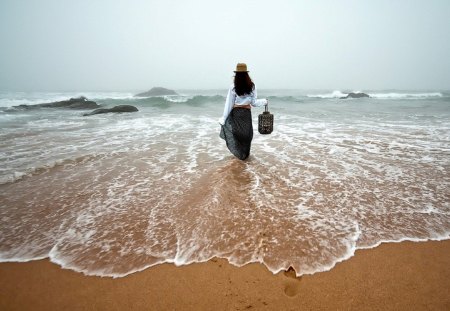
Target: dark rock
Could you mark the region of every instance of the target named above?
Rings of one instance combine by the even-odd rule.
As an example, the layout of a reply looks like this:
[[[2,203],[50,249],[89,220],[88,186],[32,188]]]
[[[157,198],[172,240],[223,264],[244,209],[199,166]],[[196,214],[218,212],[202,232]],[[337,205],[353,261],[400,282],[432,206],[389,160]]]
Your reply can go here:
[[[178,95],[175,91],[161,87],[155,87],[150,90],[146,92],[140,93],[133,96],[138,97],[146,97],[157,96],[174,95]]]
[[[370,98],[370,96],[368,94],[364,93],[360,92],[362,93],[356,93],[352,92],[350,93],[346,96],[345,97],[341,97],[341,99],[356,98]]]
[[[23,109],[48,108],[56,108],[79,109],[92,109],[100,107],[96,102],[88,100],[86,97],[82,96],[77,98],[71,98],[68,100],[53,102],[40,104],[30,105],[25,105],[13,106],[16,108]]]
[[[89,113],[83,114],[83,116],[87,116],[99,114],[108,113],[113,113],[130,112],[134,112],[139,110],[134,106],[128,105],[120,105],[112,108],[103,108],[97,109]]]

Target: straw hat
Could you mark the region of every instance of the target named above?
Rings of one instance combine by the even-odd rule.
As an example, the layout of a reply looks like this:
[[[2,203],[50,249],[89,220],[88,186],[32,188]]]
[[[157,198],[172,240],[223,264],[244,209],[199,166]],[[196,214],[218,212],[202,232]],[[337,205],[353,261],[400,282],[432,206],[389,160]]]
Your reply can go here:
[[[244,63],[238,63],[236,67],[236,70],[233,72],[248,72],[247,67],[248,66]]]

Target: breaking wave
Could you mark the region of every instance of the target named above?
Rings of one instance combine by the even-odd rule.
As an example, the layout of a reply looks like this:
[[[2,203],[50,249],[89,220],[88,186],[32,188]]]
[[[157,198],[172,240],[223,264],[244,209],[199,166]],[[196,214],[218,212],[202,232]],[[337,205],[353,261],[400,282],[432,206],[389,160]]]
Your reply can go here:
[[[374,92],[364,92],[373,98],[382,99],[418,99],[431,98],[435,97],[436,98],[440,98],[444,96],[442,93],[438,92],[413,93],[404,93],[390,92],[386,93]],[[341,98],[346,96],[351,92],[344,92],[337,90],[331,93],[319,94],[308,94],[307,97],[312,98],[321,98],[325,99],[336,98]],[[353,91],[353,93],[361,93],[361,91]]]

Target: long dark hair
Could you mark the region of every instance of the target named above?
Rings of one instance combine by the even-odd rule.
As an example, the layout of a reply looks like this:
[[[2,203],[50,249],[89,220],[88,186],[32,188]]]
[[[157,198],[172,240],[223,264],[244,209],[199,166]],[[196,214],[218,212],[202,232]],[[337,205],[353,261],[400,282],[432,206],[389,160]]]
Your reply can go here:
[[[241,96],[245,94],[249,94],[254,90],[255,86],[248,73],[249,72],[236,72],[235,74],[234,81],[234,85],[235,91],[237,95]]]

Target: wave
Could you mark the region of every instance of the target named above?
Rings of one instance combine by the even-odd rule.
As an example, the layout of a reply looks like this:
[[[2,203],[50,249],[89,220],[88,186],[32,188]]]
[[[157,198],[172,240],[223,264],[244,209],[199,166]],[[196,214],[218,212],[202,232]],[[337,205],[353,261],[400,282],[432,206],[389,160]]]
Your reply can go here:
[[[41,215],[34,217],[11,216],[4,236],[16,239],[21,235],[30,234],[30,239],[7,241],[16,247],[0,249],[0,262],[28,261],[46,258],[62,267],[86,274],[107,277],[122,277],[162,263],[173,263],[177,266],[206,261],[214,257],[227,259],[230,264],[240,267],[250,263],[261,263],[274,274],[293,266],[298,276],[318,273],[331,270],[336,264],[354,256],[356,250],[374,248],[382,243],[408,241],[446,240],[450,238],[448,223],[439,209],[421,211],[416,209],[412,213],[408,204],[395,211],[402,216],[397,218],[385,212],[381,214],[369,202],[364,209],[356,204],[355,208],[337,210],[315,208],[300,204],[298,208],[285,208],[297,206],[301,200],[309,200],[320,192],[306,192],[300,196],[286,188],[285,176],[275,177],[267,168],[267,162],[253,158],[247,163],[228,161],[206,170],[198,177],[182,172],[187,157],[179,163],[156,163],[145,170],[130,170],[145,153],[130,157],[129,153],[125,153],[113,163],[137,160],[130,166],[117,167],[120,171],[109,171],[104,185],[81,174],[80,185],[69,188],[52,184],[52,196],[41,196],[40,200],[50,199],[52,203],[58,202],[61,208],[37,227]],[[274,203],[280,199],[265,192],[272,185],[285,192],[280,210]],[[159,179],[155,176],[161,166],[167,168],[172,167],[171,176]],[[393,218],[394,223],[372,223],[367,221],[375,215],[380,219]],[[368,191],[351,186],[354,198],[359,198]],[[413,231],[407,226],[390,226],[412,222],[421,230]],[[166,191],[168,185],[177,186],[177,197]],[[295,187],[312,190],[309,183],[294,183]],[[323,193],[325,203],[334,196]],[[345,206],[347,200],[334,203],[338,207]],[[119,177],[126,172],[127,181],[138,181],[129,183]],[[121,237],[130,232],[138,232],[132,237]],[[172,182],[179,179],[189,182],[177,184]],[[281,162],[274,162],[275,167],[286,166]],[[217,229],[214,225],[218,220],[222,225]],[[167,176],[163,169],[158,176]],[[245,207],[241,206],[244,199],[248,201]],[[73,172],[81,172],[77,167],[73,167]],[[19,228],[24,231],[14,234]],[[99,162],[90,167],[97,168]],[[102,175],[101,169],[95,173]]]
[[[439,92],[425,93],[395,93],[391,92],[393,93],[369,93],[370,96],[374,98],[383,99],[423,99],[421,98],[443,97],[443,94]]]
[[[209,96],[201,95],[190,96],[182,95],[174,95],[172,96],[147,97],[121,96],[104,98],[98,99],[99,98],[87,97],[91,100],[95,101],[102,106],[113,106],[121,104],[127,104],[132,105],[162,108],[169,108],[176,105],[199,106],[211,103],[225,102],[225,97],[220,95]],[[67,100],[67,97],[62,97],[60,98],[54,98],[50,100],[37,99],[39,100],[31,99],[0,99],[0,114],[7,114],[11,113],[24,112],[24,109],[18,105],[29,105],[31,106],[43,103],[56,101]]]
[[[446,125],[427,120],[379,118],[365,113],[343,117],[354,108],[336,110],[333,119],[319,111],[320,115],[289,112],[279,117],[276,131],[270,136],[256,136],[252,146],[254,154],[247,163],[234,160],[218,136],[218,123],[209,116],[217,112],[201,108],[209,114],[194,112],[179,114],[155,113],[151,111],[102,119],[74,117],[39,118],[28,122],[24,132],[13,131],[6,133],[12,149],[3,158],[10,158],[4,167],[18,173],[23,164],[12,162],[11,153],[20,160],[32,159],[33,166],[37,166],[36,158],[48,166],[11,175],[18,183],[1,185],[0,206],[0,261],[24,261],[48,257],[60,266],[91,275],[120,277],[163,262],[179,265],[205,261],[212,257],[226,258],[234,265],[241,266],[250,262],[260,262],[274,273],[292,266],[299,275],[329,270],[337,263],[352,257],[357,249],[376,247],[379,243],[406,240],[437,240],[450,238],[450,217],[446,202],[448,185],[448,150]],[[165,97],[133,99],[134,103],[165,106],[192,105],[225,101],[223,96],[187,96],[183,103]],[[50,132],[43,131],[38,138],[14,141],[13,135],[34,134],[43,124]],[[69,124],[80,121],[87,126],[78,130],[63,132],[65,121]],[[271,97],[272,100],[291,101],[297,97]],[[423,113],[429,109],[421,107],[412,113]],[[71,159],[53,161],[55,155]]]
[[[343,92],[336,90],[338,91],[334,91],[331,93],[321,94],[317,94],[307,95],[307,97],[312,98],[325,98],[323,99],[332,98],[337,98],[344,97],[349,93],[341,93]]]
[[[32,105],[53,102],[67,100],[70,98],[76,98],[82,96],[94,101],[112,100],[116,100],[133,99],[133,93],[113,92],[36,92],[32,93],[18,92],[16,93],[0,93],[0,107],[10,107],[22,105]]]
[[[439,92],[434,92],[412,93],[402,93],[390,92],[386,93],[366,92],[370,97],[380,99],[416,99],[431,98],[436,97],[438,98],[443,97],[443,94]],[[330,93],[320,94],[311,94],[305,95],[309,98],[321,98],[326,99],[339,98],[347,96],[350,92],[344,92],[337,90]],[[353,93],[361,93],[361,91],[353,91]]]
[[[270,96],[266,97],[271,101],[274,100],[279,101],[294,102],[298,102],[302,101],[302,96]]]
[[[129,99],[135,104],[145,106],[149,106],[163,108],[168,108],[177,105],[200,106],[210,103],[224,102],[226,97],[219,95],[210,96],[200,95],[191,96],[179,95],[174,95],[172,96],[151,97],[141,98],[137,98]]]
[[[175,104],[178,105],[201,106],[210,103],[215,103],[224,102],[226,97],[223,95],[203,95],[199,94],[193,95],[184,95],[186,94],[150,97],[135,97],[132,93],[116,92],[88,92],[42,93],[0,93],[0,113],[18,112],[16,106],[23,105],[33,105],[58,101],[62,101],[74,97],[84,96],[90,100],[96,101],[99,105],[112,105],[124,103],[134,105],[153,106],[163,108],[168,108]],[[284,93],[281,89],[278,94],[272,95],[264,96],[264,90],[260,92],[261,97],[266,97],[273,101],[286,102],[302,102],[306,99],[334,99],[344,97],[348,95],[347,91],[336,90],[328,93],[320,93],[316,94],[312,93],[306,95],[300,91],[293,95]],[[450,96],[448,93],[436,92],[393,92],[387,91],[383,92],[371,91],[365,91],[370,97],[378,99],[389,99],[393,100],[400,99],[421,99],[446,98]],[[359,91],[352,91],[355,93],[361,92]]]

